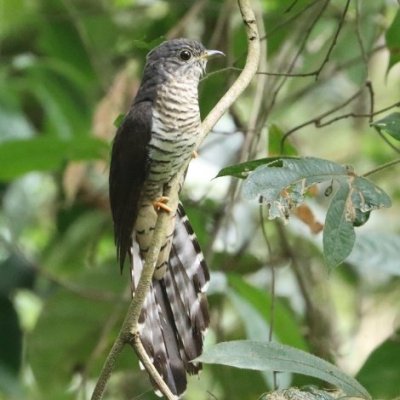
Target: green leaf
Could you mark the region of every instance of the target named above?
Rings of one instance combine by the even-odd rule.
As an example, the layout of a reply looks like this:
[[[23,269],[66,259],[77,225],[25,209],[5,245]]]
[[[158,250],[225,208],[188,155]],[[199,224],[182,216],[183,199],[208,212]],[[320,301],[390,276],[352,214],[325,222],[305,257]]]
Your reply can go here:
[[[278,217],[287,218],[291,209],[300,204],[303,200],[304,193],[309,186],[328,180],[336,179],[348,173],[346,167],[330,161],[316,158],[285,158],[280,159],[281,165],[280,167],[277,161],[258,168],[249,175],[243,185],[243,193],[244,197],[251,199],[262,196],[264,201],[270,206],[269,211],[269,217],[272,219]]]
[[[351,200],[354,208],[360,210],[365,213],[372,210],[386,207],[387,208],[391,206],[391,200],[389,196],[380,188],[366,178],[357,176],[353,179],[350,179],[352,194]]]
[[[256,341],[240,340],[220,343],[213,346],[204,352],[197,360],[204,363],[228,365],[237,368],[264,371],[268,370],[292,372],[314,377],[323,380],[336,386],[343,390],[348,396],[356,396],[368,399],[372,399],[364,387],[359,384],[355,379],[345,374],[335,366],[315,356],[298,349],[272,342],[262,342]]]
[[[390,114],[382,119],[379,120],[372,123],[371,126],[373,126],[385,132],[390,135],[395,139],[399,141],[400,141],[400,112],[395,112],[391,114]]]
[[[389,64],[387,71],[389,71],[394,65],[400,61],[400,40],[399,42],[400,34],[400,11],[397,11],[396,15],[390,27],[386,32],[386,44],[389,50],[390,54]]]
[[[32,368],[39,390],[47,395],[39,398],[52,399],[63,394],[69,399],[77,398],[71,391],[67,397],[67,391],[75,372],[80,371],[89,363],[90,369],[89,373],[96,375],[100,369],[108,350],[108,344],[114,340],[120,326],[127,303],[116,301],[124,291],[126,280],[119,277],[117,271],[108,264],[103,266],[87,270],[81,264],[81,274],[75,274],[73,282],[64,284],[68,289],[61,287],[54,287],[49,294],[36,326],[27,341],[27,355],[29,364]],[[99,340],[103,340],[106,345],[102,352],[92,359],[93,352]],[[104,327],[112,314],[116,321],[107,332],[109,336],[103,337]],[[133,355],[128,351],[132,372],[138,367]],[[107,300],[107,296],[114,294],[116,298]]]
[[[282,166],[281,157],[269,157],[250,161],[231,166],[222,169],[215,178],[226,176],[232,176],[238,178],[244,179],[244,178],[248,177],[249,173],[259,167],[264,165],[277,166]]]
[[[35,276],[33,265],[26,259],[21,257],[16,254],[10,254],[7,258],[1,261],[0,262],[1,279],[0,282],[0,296],[7,296],[13,293],[16,289],[21,288],[32,288]]]
[[[109,149],[108,144],[101,140],[90,137],[80,137],[63,140],[64,139],[53,137],[38,137],[27,140],[12,140],[0,143],[0,181],[9,181],[28,172],[35,171],[53,171],[59,169],[66,161],[79,160],[102,159],[106,159]]]
[[[1,342],[0,351],[0,365],[11,374],[17,376],[20,368],[22,355],[22,333],[19,324],[18,316],[11,301],[6,297],[0,294],[0,344]]]
[[[348,204],[350,192],[350,188],[346,185],[343,185],[337,192],[332,200],[327,213],[323,234],[323,249],[326,263],[328,267],[332,268],[343,262],[350,253],[354,245],[355,239],[355,234],[352,222],[348,217],[349,209]]]
[[[24,84],[28,87],[30,91],[35,97],[43,110],[43,114],[44,118],[42,132],[49,135],[62,137],[64,139],[76,136],[85,136],[90,129],[92,108],[89,105],[82,86],[71,80],[69,76],[60,75],[57,70],[48,69],[47,63],[43,64],[39,62],[34,64],[27,70]]]
[[[251,340],[267,340],[269,333],[269,327],[259,312],[244,298],[238,295],[232,290],[228,290],[227,294],[229,299],[233,305],[235,310],[240,317],[244,325],[246,332],[246,337]],[[270,371],[260,371],[269,388],[273,388],[273,377]],[[286,374],[279,374],[279,385],[289,386],[291,377]],[[283,378],[283,383],[280,379]]]
[[[385,192],[366,178],[355,175],[351,168],[326,160],[315,158],[306,158],[283,157],[279,158],[257,160],[253,162],[230,167],[220,172],[220,175],[227,174],[238,176],[248,173],[250,168],[255,166],[257,162],[265,164],[256,168],[253,172],[249,173],[243,185],[243,195],[249,199],[261,197],[269,207],[269,219],[278,217],[288,219],[291,210],[303,202],[305,193],[310,186],[326,181],[336,181],[339,185],[339,190],[331,202],[324,230],[324,253],[328,266],[333,267],[341,263],[350,254],[355,240],[354,225],[359,225],[366,222],[372,210],[391,206],[391,200]]]
[[[296,320],[295,316],[285,304],[278,298],[276,297],[274,307],[275,314],[274,317],[274,334],[281,342],[305,350],[308,348],[301,332],[301,328]],[[270,294],[266,291],[253,286],[245,281],[241,276],[230,273],[228,276],[229,285],[234,289],[236,294],[244,298],[266,321],[269,324],[271,320],[271,315],[270,313],[272,300]],[[246,325],[249,322],[244,320]]]
[[[286,141],[283,150],[283,154],[281,151],[281,142],[284,134],[277,124],[272,124],[268,130],[268,154],[273,155],[277,155],[281,154],[289,156],[297,156],[298,154],[296,149],[290,142]]]
[[[371,210],[387,207],[391,207],[391,201],[388,195],[381,189],[365,178],[349,176],[348,179],[339,178],[340,187],[332,200],[327,213],[323,234],[323,246],[325,259],[328,267],[334,267],[340,264],[348,257],[351,252],[355,242],[355,237],[354,226],[360,225],[360,221],[365,223],[369,216]]]
[[[45,54],[49,57],[53,58],[68,64],[85,75],[87,80],[93,82],[96,78],[96,72],[93,68],[90,51],[87,50],[87,37],[81,35],[73,20],[67,18],[59,20],[55,20],[46,14],[42,14],[42,19],[39,33],[38,44],[41,53]],[[53,2],[50,8],[53,13],[62,14],[68,14],[69,10],[62,2]]]
[[[52,273],[56,272],[60,276],[67,277],[74,277],[82,267],[82,262],[84,262],[91,247],[98,239],[98,233],[101,232],[109,217],[98,210],[83,213],[80,217],[74,219],[65,231],[59,233],[54,239],[54,244],[48,250],[43,262],[45,266],[51,268]]]
[[[117,128],[118,128],[122,125],[123,119],[124,121],[125,116],[124,114],[120,113],[115,119],[113,123],[113,125]]]
[[[400,388],[399,384],[400,370],[400,342],[389,339],[373,351],[362,368],[358,373],[357,378],[366,388],[374,398],[387,399],[391,399],[400,396]]]

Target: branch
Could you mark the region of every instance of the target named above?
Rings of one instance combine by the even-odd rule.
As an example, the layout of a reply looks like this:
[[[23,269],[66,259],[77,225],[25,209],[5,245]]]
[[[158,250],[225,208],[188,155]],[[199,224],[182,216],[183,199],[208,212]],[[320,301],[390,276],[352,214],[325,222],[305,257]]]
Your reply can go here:
[[[248,52],[245,67],[231,87],[208,115],[203,122],[198,144],[202,142],[208,133],[216,123],[236,100],[249,84],[253,77],[257,71],[259,61],[260,49],[259,36],[254,13],[251,8],[249,0],[238,0],[239,6],[245,26],[246,30],[248,45]]]
[[[400,164],[400,159],[396,159],[381,165],[367,172],[362,175],[364,177],[366,177],[373,174],[381,171],[388,168],[398,164]]]
[[[323,69],[328,62],[330,58],[332,52],[337,42],[338,37],[341,30],[343,26],[348,9],[350,4],[350,0],[347,0],[345,6],[335,33],[332,41],[322,63],[316,72],[316,80],[318,80],[320,74]]]
[[[132,344],[152,379],[157,384],[158,388],[167,399],[176,399],[151,363],[141,345],[138,334],[138,321],[143,304],[151,284],[155,266],[166,231],[169,218],[166,213],[160,213],[158,216],[150,248],[146,256],[142,273],[133,298],[118,336],[106,360],[97,382],[91,400],[101,400],[116,361],[125,344]],[[245,67],[234,83],[217,104],[202,123],[197,145],[199,146],[210,130],[246,88],[256,73],[259,61],[260,48],[258,31],[254,14],[250,5],[250,0],[237,0],[245,26],[248,44],[248,53]],[[177,208],[179,188],[188,165],[187,162],[170,184],[164,195],[169,197],[169,205],[173,210]]]

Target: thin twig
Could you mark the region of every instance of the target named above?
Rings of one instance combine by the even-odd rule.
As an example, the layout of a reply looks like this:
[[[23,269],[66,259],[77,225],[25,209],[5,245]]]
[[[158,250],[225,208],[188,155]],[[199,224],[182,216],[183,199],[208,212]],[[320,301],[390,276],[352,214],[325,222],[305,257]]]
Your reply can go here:
[[[368,80],[366,83],[366,86],[369,92],[369,101],[370,99],[369,110],[370,114],[369,121],[370,125],[373,121],[374,112],[375,102],[375,96],[373,87],[372,82]]]
[[[166,36],[167,39],[172,39],[180,36],[182,33],[190,23],[192,21],[193,21],[198,14],[201,13],[207,3],[207,0],[197,0],[180,19],[177,25],[176,23],[167,33]]]
[[[343,102],[318,116],[311,119],[291,129],[284,134],[281,140],[281,152],[285,142],[290,135],[299,130],[309,125],[315,125],[316,127],[320,127],[324,124],[321,121],[322,119],[339,110],[346,106],[360,96],[364,88],[360,88],[360,89],[347,99]]]
[[[337,29],[334,35],[333,39],[326,55],[325,56],[323,61],[319,68],[318,68],[316,76],[317,81],[322,70],[328,62],[330,58],[330,56],[337,42],[338,37],[344,23],[347,12],[349,7],[350,1],[351,0],[347,0],[344,10],[340,19],[339,22]]]
[[[110,377],[117,358],[125,345],[129,343],[134,345],[136,351],[153,381],[157,384],[158,388],[167,399],[176,399],[152,364],[146,365],[148,356],[142,347],[138,334],[138,321],[143,304],[150,287],[155,266],[167,227],[169,219],[167,213],[160,213],[157,219],[150,247],[147,253],[142,272],[132,301],[121,329],[106,360],[97,382],[91,400],[98,400],[102,399],[107,383]],[[248,53],[244,70],[202,123],[201,130],[197,143],[198,146],[216,123],[245,89],[249,84],[255,74],[259,61],[260,48],[258,32],[255,17],[250,4],[250,0],[238,0],[239,7],[245,25],[248,42]],[[180,183],[187,167],[187,162],[172,181],[164,194],[169,198],[169,206],[173,210],[177,208]]]
[[[362,175],[363,177],[367,177],[368,176],[376,173],[393,166],[399,164],[400,164],[400,159],[396,159],[381,165],[367,172]]]
[[[286,20],[280,23],[279,23],[268,31],[265,35],[260,37],[260,41],[262,41],[269,38],[273,35],[277,33],[280,29],[291,23],[296,19],[302,14],[311,8],[322,0],[314,0],[314,1],[306,5],[305,7],[294,14]],[[290,11],[290,9],[285,10],[285,14],[286,13]]]
[[[300,44],[296,53],[290,63],[288,68],[287,73],[291,73],[295,66],[299,58],[303,52],[314,28],[321,17],[325,11],[328,5],[330,0],[325,0],[321,7],[317,12],[317,14],[305,31],[303,38]],[[271,98],[270,103],[268,107],[268,114],[272,110],[279,94],[287,79],[285,75],[282,80],[278,84],[276,88],[273,92]],[[325,62],[325,59],[319,69],[321,69]],[[319,71],[316,75],[316,81],[319,74]]]

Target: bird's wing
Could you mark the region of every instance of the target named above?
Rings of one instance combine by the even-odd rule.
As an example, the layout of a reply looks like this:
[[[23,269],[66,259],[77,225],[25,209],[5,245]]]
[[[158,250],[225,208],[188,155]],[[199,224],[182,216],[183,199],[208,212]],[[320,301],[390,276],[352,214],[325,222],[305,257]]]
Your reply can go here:
[[[113,143],[111,159],[109,182],[109,192],[111,209],[114,223],[114,233],[117,250],[117,254],[121,269],[122,270],[125,258],[129,253],[132,243],[131,234],[137,217],[139,200],[141,191],[148,172],[148,153],[147,146],[151,138],[152,120],[152,103],[149,101],[143,101],[134,105],[127,114],[118,130]]]

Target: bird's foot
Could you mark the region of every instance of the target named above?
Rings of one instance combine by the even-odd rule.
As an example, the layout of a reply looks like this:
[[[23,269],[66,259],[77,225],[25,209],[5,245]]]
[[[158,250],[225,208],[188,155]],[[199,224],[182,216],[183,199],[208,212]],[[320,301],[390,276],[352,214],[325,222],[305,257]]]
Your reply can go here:
[[[154,208],[157,212],[162,210],[171,214],[172,210],[166,203],[169,201],[169,197],[164,196],[160,196],[162,197],[157,198],[153,203]]]
[[[194,150],[192,153],[192,159],[195,159],[199,157],[197,156],[199,156],[197,151]]]

